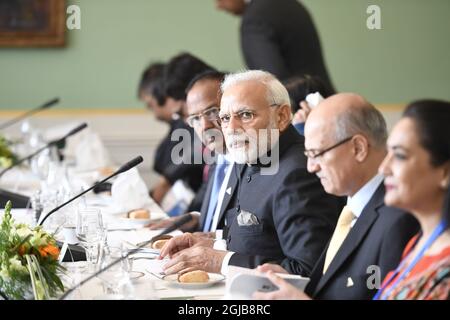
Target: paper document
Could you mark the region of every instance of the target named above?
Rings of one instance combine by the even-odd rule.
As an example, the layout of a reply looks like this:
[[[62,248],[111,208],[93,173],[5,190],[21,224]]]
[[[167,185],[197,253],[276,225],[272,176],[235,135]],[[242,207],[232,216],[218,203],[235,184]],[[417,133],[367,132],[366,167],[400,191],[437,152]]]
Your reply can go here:
[[[248,300],[252,299],[253,293],[257,291],[266,292],[274,291],[278,289],[266,276],[264,273],[259,272],[254,269],[242,268],[241,267],[229,266],[228,270],[226,286],[226,299]],[[276,273],[279,276],[300,290],[304,290],[310,279],[296,275]]]

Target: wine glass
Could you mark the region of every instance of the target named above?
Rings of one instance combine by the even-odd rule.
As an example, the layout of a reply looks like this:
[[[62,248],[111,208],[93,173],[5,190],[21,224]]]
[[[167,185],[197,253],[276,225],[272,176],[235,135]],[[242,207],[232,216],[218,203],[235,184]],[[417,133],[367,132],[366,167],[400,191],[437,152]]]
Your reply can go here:
[[[122,246],[118,247],[112,247],[104,246],[101,257],[100,269],[107,267],[103,272],[99,273],[98,277],[102,282],[104,293],[103,298],[112,299],[134,299],[134,287],[129,274],[131,266],[128,257],[125,257],[127,253]],[[109,266],[110,264],[116,262],[114,265]],[[117,262],[120,258],[123,261]]]
[[[80,244],[85,250],[86,253],[87,267],[88,272],[95,272],[96,267],[98,260],[102,242],[104,241],[104,236],[105,232],[102,218],[100,210],[97,208],[84,208],[78,210],[77,217],[76,236]]]

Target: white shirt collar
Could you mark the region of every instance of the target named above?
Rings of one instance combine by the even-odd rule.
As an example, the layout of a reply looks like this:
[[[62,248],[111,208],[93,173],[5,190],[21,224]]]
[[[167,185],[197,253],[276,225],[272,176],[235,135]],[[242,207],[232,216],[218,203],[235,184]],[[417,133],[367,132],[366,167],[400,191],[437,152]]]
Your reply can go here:
[[[384,175],[377,174],[359,190],[355,193],[353,197],[348,197],[347,204],[356,218],[359,218],[363,210],[374,194],[377,189],[384,179]]]
[[[252,0],[244,0],[244,1],[247,5],[251,3]]]

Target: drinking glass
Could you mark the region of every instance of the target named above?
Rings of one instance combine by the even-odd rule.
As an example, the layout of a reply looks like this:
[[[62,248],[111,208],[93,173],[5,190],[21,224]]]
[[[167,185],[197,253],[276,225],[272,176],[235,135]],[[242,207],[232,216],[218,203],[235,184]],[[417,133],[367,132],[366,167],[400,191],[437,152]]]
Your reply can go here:
[[[100,210],[97,208],[84,208],[78,210],[77,216],[76,235],[80,245],[84,248],[86,253],[87,267],[88,272],[95,272],[96,266],[98,261],[101,245],[104,240],[104,236],[105,232],[102,218]]]
[[[102,269],[114,262],[122,258],[123,260],[110,267],[98,275],[98,278],[102,281],[104,297],[111,299],[134,299],[134,288],[131,280],[129,274],[131,266],[128,257],[125,258],[126,252],[123,247],[112,247],[104,246],[101,257],[100,269]]]

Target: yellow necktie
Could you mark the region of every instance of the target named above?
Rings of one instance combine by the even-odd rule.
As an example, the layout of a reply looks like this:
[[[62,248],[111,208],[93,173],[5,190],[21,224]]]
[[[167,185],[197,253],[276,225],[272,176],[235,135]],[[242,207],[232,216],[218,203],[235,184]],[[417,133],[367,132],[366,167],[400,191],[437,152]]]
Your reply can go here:
[[[328,248],[326,254],[324,266],[323,273],[325,273],[334,257],[345,239],[351,228],[351,223],[355,216],[354,215],[348,206],[345,206],[342,211],[339,218],[335,229]]]

